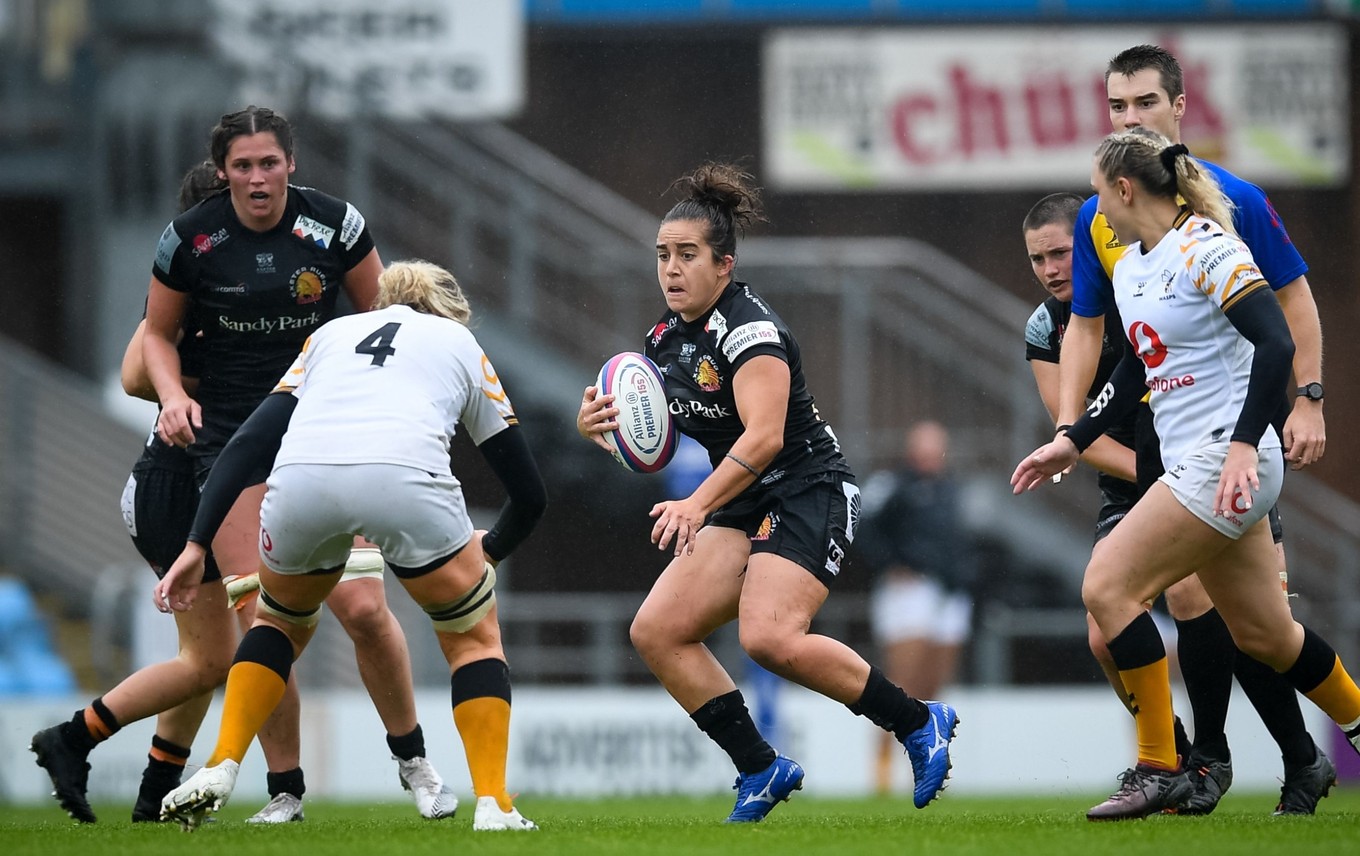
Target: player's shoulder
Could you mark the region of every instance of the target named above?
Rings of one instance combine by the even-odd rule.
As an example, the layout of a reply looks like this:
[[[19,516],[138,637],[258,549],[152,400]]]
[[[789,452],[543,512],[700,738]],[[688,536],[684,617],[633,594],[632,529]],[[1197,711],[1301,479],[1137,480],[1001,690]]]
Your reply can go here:
[[[352,249],[366,228],[365,218],[353,204],[310,187],[290,185],[290,195],[296,214],[290,230],[296,235],[315,242],[328,249],[338,245],[347,250]]]
[[[1265,204],[1266,194],[1259,186],[1244,179],[1217,163],[1196,158],[1197,162],[1213,175],[1224,193],[1238,209],[1248,209]]]

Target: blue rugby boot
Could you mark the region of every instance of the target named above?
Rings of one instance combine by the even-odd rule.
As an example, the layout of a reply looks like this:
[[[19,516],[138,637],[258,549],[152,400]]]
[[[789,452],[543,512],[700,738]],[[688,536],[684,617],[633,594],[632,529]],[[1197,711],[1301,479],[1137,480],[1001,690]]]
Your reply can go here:
[[[950,743],[954,737],[959,720],[955,710],[945,703],[934,701],[922,701],[928,708],[929,718],[923,726],[908,735],[903,742],[912,767],[914,782],[914,805],[919,809],[925,808],[941,791],[952,767],[949,753]]]
[[[794,790],[801,790],[805,772],[799,764],[780,754],[769,767],[757,773],[739,775],[734,786],[738,793],[735,806],[725,822],[732,823],[758,822],[764,819],[777,803],[788,800]]]

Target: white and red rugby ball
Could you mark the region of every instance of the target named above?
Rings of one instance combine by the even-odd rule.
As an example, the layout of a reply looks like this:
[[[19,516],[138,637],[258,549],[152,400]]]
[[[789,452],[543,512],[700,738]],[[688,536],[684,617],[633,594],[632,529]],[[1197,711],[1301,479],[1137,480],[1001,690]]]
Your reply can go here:
[[[609,359],[600,370],[596,384],[599,395],[610,394],[615,396],[614,406],[620,410],[616,418],[618,428],[603,435],[617,460],[627,469],[641,473],[654,473],[666,466],[674,455],[678,441],[678,433],[669,412],[663,377],[655,364],[642,354],[634,352],[623,352]]]

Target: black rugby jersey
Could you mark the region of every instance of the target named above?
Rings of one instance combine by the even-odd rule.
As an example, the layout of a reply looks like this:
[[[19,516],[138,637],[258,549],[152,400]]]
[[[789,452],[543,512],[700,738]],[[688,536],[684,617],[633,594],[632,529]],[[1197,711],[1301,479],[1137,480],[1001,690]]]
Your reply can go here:
[[[1025,330],[1026,359],[1059,364],[1063,338],[1071,317],[1071,304],[1051,296],[1032,313]],[[1101,351],[1095,375],[1087,397],[1093,398],[1097,396],[1122,358],[1127,342],[1120,336],[1111,341],[1110,331],[1120,331],[1122,323],[1116,311],[1112,311],[1105,316]],[[1100,471],[1097,478],[1098,483],[1107,496],[1111,494],[1126,498],[1130,505],[1137,499],[1133,484]],[[1111,427],[1106,434],[1126,447],[1133,448],[1138,414],[1134,411]]]
[[[347,202],[313,189],[290,185],[283,217],[273,229],[259,233],[245,227],[236,216],[229,192],[217,193],[175,219],[161,235],[152,274],[170,288],[189,294],[190,306],[186,326],[203,329],[200,383],[196,397],[202,405],[204,425],[192,450],[198,454],[215,453],[285,373],[312,331],[334,316],[345,275],[375,248],[361,213]]]
[[[823,472],[851,473],[830,427],[820,416],[804,379],[799,348],[786,324],[745,283],[730,282],[712,309],[693,322],[685,322],[677,313],[668,311],[648,334],[643,351],[662,371],[671,413],[680,431],[698,441],[707,451],[715,468],[744,431],[735,403],[731,380],[738,368],[755,355],[773,355],[789,364],[790,388],[783,447],[755,485],[771,484],[787,476]]]

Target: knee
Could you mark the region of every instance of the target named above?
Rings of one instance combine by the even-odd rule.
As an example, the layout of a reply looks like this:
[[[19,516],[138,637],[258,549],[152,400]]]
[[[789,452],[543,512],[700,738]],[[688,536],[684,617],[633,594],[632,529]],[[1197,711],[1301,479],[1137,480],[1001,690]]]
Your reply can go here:
[[[665,649],[666,645],[665,639],[666,635],[658,621],[654,620],[650,614],[640,611],[635,616],[630,626],[629,631],[630,642],[639,653],[644,655]]]
[[[1193,619],[1205,614],[1215,606],[1197,576],[1192,575],[1168,588],[1165,593],[1167,608],[1173,618],[1181,621]]]
[[[1244,625],[1230,626],[1233,642],[1240,651],[1278,671],[1282,671],[1290,665],[1290,659],[1282,642],[1287,641],[1287,637],[1282,637],[1275,633],[1269,632],[1264,626],[1251,624]]]
[[[772,672],[781,673],[785,670],[784,666],[789,647],[789,641],[785,635],[777,632],[771,627],[758,624],[748,626],[744,625],[739,628],[739,639],[741,646],[750,658],[762,667]]]
[[[1100,632],[1098,626],[1099,617],[1109,608],[1113,600],[1109,585],[1099,575],[1088,568],[1083,581],[1081,592],[1082,601],[1092,619],[1088,628],[1089,634],[1092,638],[1099,636]]]
[[[345,598],[333,604],[328,602],[339,621],[351,638],[356,642],[375,639],[385,636],[390,630],[394,619],[387,606],[385,599],[376,593],[354,591]]]

